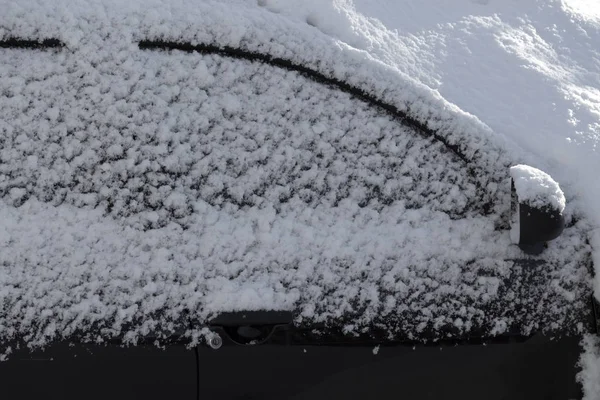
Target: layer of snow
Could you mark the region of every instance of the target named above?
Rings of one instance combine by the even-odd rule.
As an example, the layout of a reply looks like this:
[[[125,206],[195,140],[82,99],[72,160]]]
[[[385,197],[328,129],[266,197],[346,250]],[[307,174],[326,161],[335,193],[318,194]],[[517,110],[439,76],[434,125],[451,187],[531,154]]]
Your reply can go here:
[[[12,250],[0,255],[3,266],[1,300],[8,312],[2,321],[4,336],[24,336],[33,344],[101,326],[105,337],[123,335],[130,340],[157,327],[167,329],[189,309],[200,322],[220,311],[271,309],[296,309],[304,321],[330,321],[353,315],[351,331],[384,318],[392,334],[407,334],[417,338],[421,330],[453,327],[460,333],[479,326],[498,334],[514,326],[520,329],[560,329],[575,325],[578,315],[568,308],[551,305],[567,302],[579,310],[586,291],[585,246],[576,227],[550,250],[543,272],[513,262],[523,255],[509,243],[507,232],[495,229],[507,215],[482,216],[481,193],[463,163],[437,143],[420,135],[363,102],[294,73],[268,66],[221,57],[132,50],[124,66],[110,60],[95,67],[96,87],[77,80],[79,59],[68,54],[9,50],[2,66],[9,77],[31,83],[18,86],[10,79],[1,88],[19,93],[4,98],[4,112],[9,115],[3,140],[2,189],[6,193],[1,215],[3,244]],[[60,112],[56,119],[42,118],[48,107],[44,101],[34,106],[20,99],[33,97],[41,90]],[[129,94],[125,101],[97,93],[104,89]],[[516,305],[514,299],[537,299],[534,309]],[[534,272],[544,284],[521,287]],[[541,305],[556,312],[536,312]]]
[[[578,374],[578,381],[582,384],[584,397],[583,400],[600,400],[600,339],[595,335],[590,334],[584,336],[583,343],[583,352],[580,358],[579,364],[582,369]]]
[[[515,187],[516,192],[519,202],[525,203],[535,208],[550,208],[556,210],[561,213],[564,211],[566,202],[564,194],[559,185],[550,175],[536,168],[529,166],[520,164],[510,168],[510,174]]]
[[[295,21],[309,21],[320,31],[358,49],[438,91],[444,98],[475,116],[498,135],[510,141],[531,157],[518,161],[539,167],[557,180],[579,213],[584,213],[590,223],[589,236],[595,247],[595,265],[600,265],[600,184],[598,176],[600,167],[600,3],[590,0],[454,0],[429,0],[417,2],[402,0],[311,0],[300,2],[289,0],[260,0],[268,10]],[[596,296],[600,299],[600,278],[596,278]]]
[[[585,229],[593,249],[594,265],[600,266],[600,154],[600,9],[600,2],[591,0],[506,0],[431,0],[416,2],[396,0],[357,0],[307,1],[263,0],[264,4],[273,11],[295,20],[310,20],[317,29],[355,47],[366,51],[375,58],[438,90],[443,97],[476,116],[497,134],[506,137],[534,158],[528,164],[539,166],[560,182],[569,200],[567,210],[573,206],[577,213],[584,215],[588,225]],[[585,375],[586,399],[600,399],[600,375],[595,354],[586,356],[590,367]],[[600,299],[600,274],[596,268],[595,289],[596,298]]]
[[[577,210],[567,208],[564,213],[573,225],[543,253],[544,264],[528,259],[510,242],[508,230],[508,167],[518,162],[546,166],[493,130],[425,85],[442,88],[420,64],[427,54],[402,59],[400,52],[369,48],[369,36],[359,29],[372,23],[383,33],[387,27],[364,16],[339,24],[327,14],[360,15],[346,3],[307,2],[301,7],[316,7],[315,12],[286,14],[284,2],[141,1],[1,1],[0,37],[59,38],[67,47],[58,51],[0,50],[0,141],[1,242],[9,251],[0,253],[1,341],[20,336],[33,345],[78,332],[100,331],[104,338],[122,336],[131,341],[156,329],[169,331],[188,309],[200,323],[218,312],[245,309],[296,309],[299,313],[298,323],[343,320],[347,332],[358,332],[371,323],[381,323],[392,335],[407,335],[416,339],[426,330],[442,336],[451,328],[460,334],[479,327],[488,334],[541,329],[558,331],[577,329],[589,290],[589,249],[585,235],[590,222],[571,219]],[[471,162],[467,166],[431,138],[425,138],[363,102],[294,73],[256,63],[195,54],[140,51],[135,43],[143,38],[225,45],[285,58],[351,84],[413,116],[463,151]],[[404,43],[397,31],[388,43]],[[494,205],[488,216],[482,208],[488,202]],[[199,337],[201,327],[188,336]]]

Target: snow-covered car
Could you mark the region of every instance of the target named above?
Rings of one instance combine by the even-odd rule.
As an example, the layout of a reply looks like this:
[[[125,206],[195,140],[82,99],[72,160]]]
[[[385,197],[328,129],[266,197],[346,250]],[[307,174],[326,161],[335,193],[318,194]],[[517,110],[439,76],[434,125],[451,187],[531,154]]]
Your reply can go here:
[[[527,164],[529,159],[479,121],[418,82],[311,27],[243,2],[217,3],[201,1],[4,1],[0,2],[0,266],[0,392],[3,398],[261,398],[355,398],[570,399],[582,396],[575,380],[581,335],[595,329],[591,283],[592,261],[585,222],[568,204],[569,197],[549,175]]]

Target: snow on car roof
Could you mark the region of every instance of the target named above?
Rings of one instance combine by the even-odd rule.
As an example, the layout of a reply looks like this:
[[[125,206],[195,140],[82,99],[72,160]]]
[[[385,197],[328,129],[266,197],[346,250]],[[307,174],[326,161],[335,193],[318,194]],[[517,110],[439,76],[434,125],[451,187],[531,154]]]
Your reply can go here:
[[[155,331],[174,331],[188,314],[201,323],[220,312],[253,309],[295,310],[297,324],[340,323],[348,334],[359,333],[376,324],[395,336],[418,340],[426,332],[434,338],[478,332],[487,335],[544,330],[577,330],[590,288],[588,225],[568,204],[565,213],[570,226],[540,257],[527,257],[510,242],[508,227],[509,165],[534,160],[522,150],[421,83],[369,55],[302,22],[294,21],[253,4],[194,1],[106,1],[1,2],[0,39],[21,38],[27,40],[58,39],[65,47],[46,50],[0,49],[0,127],[3,133],[0,160],[1,219],[0,242],[6,250],[0,254],[1,339],[23,338],[31,346],[80,333],[101,341],[116,336],[129,342]],[[366,94],[358,97],[299,73],[265,63],[225,55],[143,50],[137,45],[141,40],[216,45],[290,61]],[[418,123],[412,124],[368,101],[371,97]],[[188,337],[196,337],[201,325],[187,331]]]

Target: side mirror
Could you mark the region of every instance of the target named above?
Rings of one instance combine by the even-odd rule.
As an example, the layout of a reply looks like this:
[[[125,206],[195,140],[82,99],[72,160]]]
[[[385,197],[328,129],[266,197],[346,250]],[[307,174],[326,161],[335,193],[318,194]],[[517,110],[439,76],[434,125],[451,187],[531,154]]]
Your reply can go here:
[[[512,209],[511,224],[511,238],[525,253],[535,255],[539,254],[544,250],[546,242],[556,238],[562,233],[565,224],[563,214],[566,202],[564,195],[557,182],[544,172],[538,169],[525,165],[517,165],[510,168],[512,193],[511,200]]]

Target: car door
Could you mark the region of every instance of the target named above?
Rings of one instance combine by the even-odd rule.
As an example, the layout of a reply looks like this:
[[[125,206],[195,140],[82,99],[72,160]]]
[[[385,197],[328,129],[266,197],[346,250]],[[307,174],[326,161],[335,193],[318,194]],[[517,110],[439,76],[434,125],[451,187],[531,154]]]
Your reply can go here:
[[[4,254],[2,322],[23,347],[74,340],[78,343],[117,340],[132,344],[150,339],[166,340],[184,328],[201,333],[210,318],[221,313],[261,309],[293,311],[295,328],[309,330],[325,324],[317,336],[333,331],[343,337],[369,337],[374,343],[523,336],[538,330],[571,331],[587,316],[587,253],[577,230],[568,230],[558,246],[539,258],[525,258],[509,241],[508,222],[469,165],[471,159],[411,118],[363,91],[297,64],[239,50],[155,42],[107,44],[98,54],[69,52],[68,48],[2,49],[2,179],[3,217],[10,229],[10,253]],[[59,347],[57,355],[32,362],[20,351],[8,356],[13,360],[1,365],[23,393],[35,393],[36,387],[22,385],[23,377],[31,376],[64,396],[76,396],[94,381],[108,379],[110,396],[160,396],[159,392],[189,396],[197,377],[214,398],[225,384],[229,365],[263,368],[254,361],[272,348],[229,348],[198,360],[198,370],[194,369],[194,353],[177,347],[160,354],[157,350],[94,348],[90,357],[71,357],[67,347]],[[344,367],[343,356],[325,350],[312,363],[331,357],[338,362],[317,374],[317,381]],[[267,395],[250,380],[228,395]],[[371,349],[356,358],[359,371],[365,357],[372,361]],[[42,372],[52,364],[54,374]],[[241,380],[244,370],[232,375]]]

